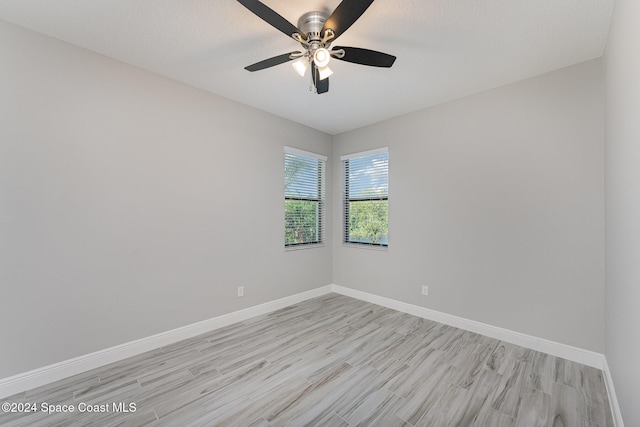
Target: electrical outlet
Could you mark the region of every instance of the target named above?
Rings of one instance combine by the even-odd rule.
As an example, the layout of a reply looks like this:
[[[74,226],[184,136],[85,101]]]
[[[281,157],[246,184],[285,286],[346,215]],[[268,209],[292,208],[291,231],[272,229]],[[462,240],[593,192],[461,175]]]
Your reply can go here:
[[[424,285],[422,287],[422,295],[427,296],[428,294],[428,286]]]
[[[237,296],[239,297],[243,297],[244,295],[244,288],[243,286],[239,286],[237,289]]]

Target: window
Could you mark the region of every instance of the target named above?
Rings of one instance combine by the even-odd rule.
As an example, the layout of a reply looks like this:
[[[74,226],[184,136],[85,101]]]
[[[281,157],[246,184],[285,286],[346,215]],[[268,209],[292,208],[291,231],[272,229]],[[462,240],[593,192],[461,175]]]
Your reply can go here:
[[[285,184],[285,247],[291,248],[303,245],[322,244],[324,240],[325,193],[324,176],[327,157],[285,146]]]
[[[383,247],[388,247],[388,148],[384,148],[340,157],[343,163],[344,181],[344,243],[367,245]]]

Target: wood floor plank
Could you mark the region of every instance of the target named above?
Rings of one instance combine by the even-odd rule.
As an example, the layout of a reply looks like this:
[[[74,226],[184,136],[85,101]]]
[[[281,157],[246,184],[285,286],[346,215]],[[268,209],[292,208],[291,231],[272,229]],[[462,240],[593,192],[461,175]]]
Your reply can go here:
[[[396,413],[399,417],[410,424],[415,425],[422,417],[438,400],[440,394],[444,392],[450,383],[449,379],[455,371],[451,366],[444,369],[432,369],[427,371],[422,375],[421,379],[407,396],[399,405],[398,411]]]
[[[264,419],[264,422],[269,423],[263,417],[266,413],[274,408],[288,396],[297,395],[310,386],[308,382],[302,378],[293,377],[295,378],[282,382],[267,390],[261,390],[258,395],[247,395],[245,401],[235,405],[229,405],[226,411],[211,411],[204,420],[206,420],[206,425],[214,425],[218,427],[248,425],[254,420],[258,418]]]
[[[520,397],[530,370],[530,365],[522,360],[508,358],[504,374],[502,376],[502,380],[495,392],[492,407],[498,411],[513,418],[516,417],[519,409]]]
[[[280,401],[278,406],[271,408],[265,417],[273,426],[280,426],[302,417],[307,419],[328,416],[327,409],[338,403],[348,389],[364,379],[360,370],[345,363],[328,372],[316,382],[308,386],[299,393],[290,396],[286,396]]]
[[[410,427],[424,426],[527,427],[543,426],[558,427],[578,426],[611,427],[613,422],[602,372],[576,363],[435,322],[336,294],[328,294],[154,350],[7,398],[9,402],[45,402],[68,405],[134,403],[137,411],[129,413],[113,411],[98,413],[0,413],[0,426],[170,426],[273,427],[315,425],[349,427],[353,426]]]
[[[489,356],[493,351],[498,343],[496,342],[491,345],[489,345],[482,343],[478,343],[475,347],[461,353],[465,354],[465,356],[460,358],[460,363],[456,366],[459,368],[453,380],[455,384],[463,388],[468,389],[473,386],[474,383],[482,371],[486,361]]]
[[[516,420],[515,427],[547,427],[549,423],[551,396],[537,389],[526,387],[523,391]]]
[[[527,380],[526,385],[541,391],[549,395],[552,393],[552,387],[556,377],[556,372],[557,366],[555,357],[544,353],[536,352],[533,357],[530,374]]]
[[[501,342],[494,350],[489,357],[486,363],[487,369],[494,371],[500,374],[504,373],[506,366],[507,348],[505,344]]]
[[[477,379],[472,386],[468,395],[469,399],[467,403],[461,406],[456,416],[457,422],[452,425],[467,426],[472,425],[474,421],[479,418],[484,408],[489,409],[491,405],[493,393],[497,389],[502,378],[499,374],[483,368]]]
[[[579,397],[576,390],[569,386],[557,382],[553,384],[552,393],[552,403],[550,407],[549,418],[549,425],[556,427],[565,427],[587,425],[581,419],[577,409],[579,405]]]
[[[471,427],[514,427],[516,420],[513,418],[505,414],[495,410],[490,407],[484,407],[480,412],[474,421],[472,422]]]
[[[582,372],[581,376],[582,380],[578,391],[583,401],[580,406],[581,410],[580,414],[582,418],[586,418],[599,426],[609,425],[612,422],[611,417],[610,405],[602,372],[594,368],[585,366],[580,368]]]
[[[154,411],[150,411],[144,412],[140,411],[124,419],[117,420],[113,422],[108,424],[103,424],[107,427],[140,427],[147,426],[157,420],[157,417]]]
[[[443,353],[439,350],[429,348],[429,350],[425,355],[422,362],[413,366],[409,365],[407,370],[398,377],[389,382],[387,388],[402,398],[406,398],[419,387],[429,381],[437,381],[437,372],[441,371],[443,375],[445,371],[438,363],[441,358]]]
[[[261,417],[252,423],[247,426],[249,427],[272,427],[270,423],[263,418]]]
[[[471,394],[469,390],[463,388],[453,384],[447,384],[442,390],[435,402],[415,424],[415,427],[423,427],[440,426],[457,425],[462,417],[466,405],[471,398]]]
[[[562,384],[575,389],[581,386],[583,369],[579,364],[562,358],[556,358],[556,375],[555,382]]]
[[[354,410],[350,412],[347,416],[342,416],[352,425],[360,426],[379,425],[404,425],[409,426],[409,424],[397,417],[394,413],[401,398],[382,387],[371,394]]]

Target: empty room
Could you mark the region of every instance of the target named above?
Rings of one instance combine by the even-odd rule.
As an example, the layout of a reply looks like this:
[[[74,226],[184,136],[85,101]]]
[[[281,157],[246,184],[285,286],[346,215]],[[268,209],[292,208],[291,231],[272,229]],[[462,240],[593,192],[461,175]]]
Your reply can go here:
[[[640,425],[640,51],[640,3],[636,0],[424,0],[311,0],[300,2],[277,0],[57,0],[1,0],[0,5],[0,341],[0,426],[484,426],[615,427]]]

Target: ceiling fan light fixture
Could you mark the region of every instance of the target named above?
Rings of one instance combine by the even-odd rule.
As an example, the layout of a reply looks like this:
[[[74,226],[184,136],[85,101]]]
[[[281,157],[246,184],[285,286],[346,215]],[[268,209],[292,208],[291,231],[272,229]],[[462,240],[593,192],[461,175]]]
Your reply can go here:
[[[245,67],[246,71],[254,72],[278,65],[290,61],[294,61],[293,66],[297,73],[304,77],[307,68],[311,67],[311,77],[313,92],[320,94],[328,92],[329,88],[329,82],[328,77],[334,74],[328,65],[332,57],[339,60],[367,66],[390,68],[397,57],[373,50],[354,47],[331,47],[332,43],[353,24],[361,17],[374,0],[342,0],[330,15],[325,11],[313,11],[303,14],[298,21],[297,27],[268,6],[258,0],[236,0],[242,5],[262,20],[287,36],[292,38],[301,45],[302,51],[291,52],[263,60]]]
[[[327,78],[333,74],[333,71],[327,66],[324,67],[318,68],[319,76],[320,80],[323,80]]]
[[[326,48],[319,48],[314,52],[313,59],[314,57],[314,62],[318,68],[323,68],[327,67],[331,58],[331,56],[329,52]]]
[[[292,65],[295,70],[300,76],[304,76],[308,67],[309,67],[309,59],[303,56],[296,61],[292,63]]]

